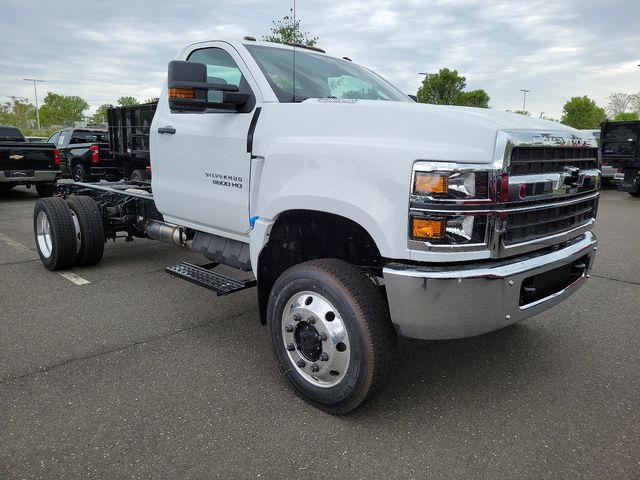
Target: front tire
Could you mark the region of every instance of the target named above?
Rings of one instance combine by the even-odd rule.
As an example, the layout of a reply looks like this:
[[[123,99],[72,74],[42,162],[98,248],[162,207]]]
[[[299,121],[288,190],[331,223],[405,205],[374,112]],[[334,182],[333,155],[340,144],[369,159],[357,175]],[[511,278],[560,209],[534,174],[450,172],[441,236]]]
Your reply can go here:
[[[365,402],[380,390],[392,372],[395,363],[396,335],[390,320],[386,303],[380,290],[360,269],[345,261],[334,259],[321,259],[299,264],[285,271],[277,280],[271,291],[267,313],[274,350],[283,372],[306,401],[329,413],[338,415],[350,412]]]
[[[76,233],[71,211],[64,200],[58,196],[49,198],[41,198],[36,201],[34,212],[34,230],[37,248],[41,261],[46,268],[52,271],[71,267],[75,261],[77,245]]]
[[[70,196],[67,200],[69,207],[78,223],[80,236],[79,237],[79,246],[75,261],[76,265],[81,266],[87,266],[97,264],[103,256],[105,239],[102,218],[98,204],[94,199],[88,196]]]

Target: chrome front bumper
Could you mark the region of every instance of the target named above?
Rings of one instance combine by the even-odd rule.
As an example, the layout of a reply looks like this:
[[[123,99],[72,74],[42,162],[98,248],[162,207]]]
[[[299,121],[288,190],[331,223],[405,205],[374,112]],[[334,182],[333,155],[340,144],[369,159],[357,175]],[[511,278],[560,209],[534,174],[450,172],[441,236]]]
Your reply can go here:
[[[420,266],[392,263],[385,265],[383,272],[392,322],[402,336],[423,339],[451,339],[478,335],[505,327],[541,312],[559,303],[577,291],[587,280],[595,259],[597,240],[591,232],[587,232],[577,241],[566,247],[547,253],[534,253],[509,259],[455,267],[441,266]],[[586,260],[586,269],[577,279],[542,298],[527,304],[521,305],[522,282],[531,277],[572,264],[582,259]]]

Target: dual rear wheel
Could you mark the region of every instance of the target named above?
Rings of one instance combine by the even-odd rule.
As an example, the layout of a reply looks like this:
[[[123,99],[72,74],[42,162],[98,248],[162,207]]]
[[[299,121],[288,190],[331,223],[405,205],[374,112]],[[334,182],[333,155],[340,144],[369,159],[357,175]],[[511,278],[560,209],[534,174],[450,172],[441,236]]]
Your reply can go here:
[[[74,265],[85,266],[96,264],[102,259],[104,248],[104,228],[98,204],[89,196],[71,196],[66,201],[60,197],[41,198],[36,203],[34,211],[34,230],[38,252],[43,265],[50,270],[56,270],[69,268]]]

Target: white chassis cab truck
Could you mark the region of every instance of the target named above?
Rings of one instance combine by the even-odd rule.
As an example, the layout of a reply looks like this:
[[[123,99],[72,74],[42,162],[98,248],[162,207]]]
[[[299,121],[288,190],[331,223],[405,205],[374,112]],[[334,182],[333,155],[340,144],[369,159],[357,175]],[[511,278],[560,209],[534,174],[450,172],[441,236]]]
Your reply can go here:
[[[418,104],[375,73],[344,58],[330,57],[319,49],[257,42],[249,38],[242,41],[207,41],[186,46],[171,63],[151,129],[152,182],[80,183],[59,186],[58,197],[37,200],[34,216],[36,242],[43,264],[51,270],[99,262],[106,239],[143,237],[168,242],[203,254],[203,265],[184,263],[166,268],[169,273],[224,295],[255,285],[261,323],[268,326],[278,363],[298,393],[313,405],[337,415],[353,410],[379,390],[393,370],[398,335],[421,339],[448,339],[479,335],[514,324],[564,301],[586,282],[595,259],[596,239],[591,231],[595,221],[600,177],[595,138],[559,124],[494,110]],[[236,268],[238,275],[223,275],[218,265]]]

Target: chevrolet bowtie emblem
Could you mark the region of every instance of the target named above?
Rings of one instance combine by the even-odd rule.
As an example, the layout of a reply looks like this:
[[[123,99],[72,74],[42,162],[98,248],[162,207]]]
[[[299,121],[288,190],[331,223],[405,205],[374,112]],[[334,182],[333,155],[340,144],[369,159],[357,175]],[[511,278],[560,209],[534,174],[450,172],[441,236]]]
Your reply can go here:
[[[24,158],[24,156],[23,155],[15,154],[8,157],[13,160],[20,160]]]

